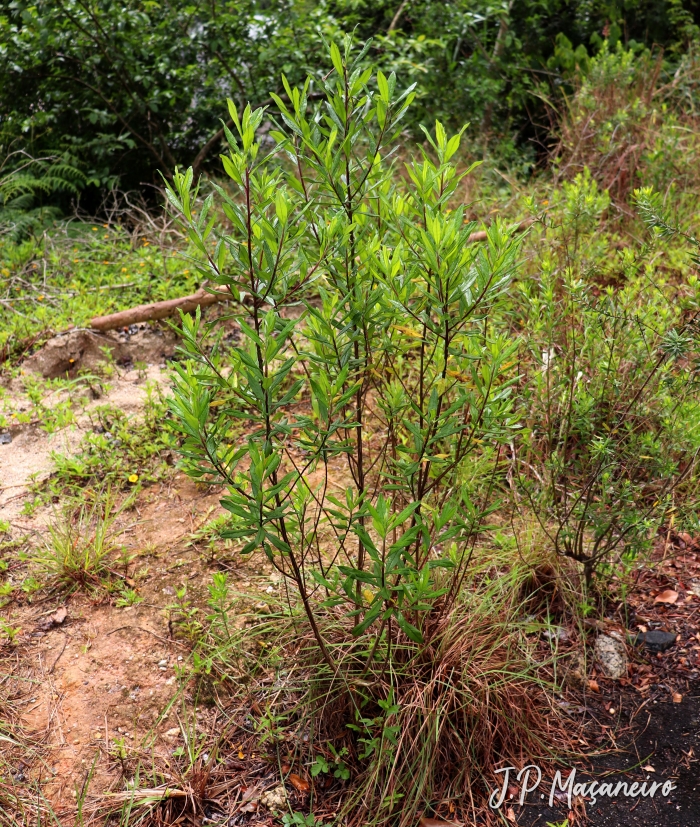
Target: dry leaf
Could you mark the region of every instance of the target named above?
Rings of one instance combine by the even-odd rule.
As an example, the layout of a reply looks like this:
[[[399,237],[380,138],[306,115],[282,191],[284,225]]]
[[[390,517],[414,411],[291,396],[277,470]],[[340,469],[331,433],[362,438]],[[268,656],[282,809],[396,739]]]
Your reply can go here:
[[[515,823],[516,819],[515,813],[512,807],[509,807],[507,810],[505,815],[508,820],[514,823]]]
[[[297,791],[304,793],[310,791],[310,785],[308,781],[296,774],[293,773],[288,776],[288,780]]]
[[[679,594],[675,591],[670,589],[666,589],[655,597],[654,601],[655,603],[674,604],[678,599]]]
[[[39,624],[38,628],[44,631],[48,631],[55,626],[63,624],[67,616],[67,610],[64,606],[58,608],[55,612],[47,617]]]
[[[592,679],[588,681],[588,686],[590,690],[597,693],[601,691],[600,690],[597,680]]]
[[[672,698],[673,702],[678,704],[682,702],[682,698],[683,696],[679,693],[675,692],[677,693],[673,693]]]
[[[644,771],[649,772],[656,772],[655,768],[651,765],[647,765],[640,768]]]
[[[419,827],[454,827],[453,823],[437,819],[426,817],[421,817],[419,823]]]

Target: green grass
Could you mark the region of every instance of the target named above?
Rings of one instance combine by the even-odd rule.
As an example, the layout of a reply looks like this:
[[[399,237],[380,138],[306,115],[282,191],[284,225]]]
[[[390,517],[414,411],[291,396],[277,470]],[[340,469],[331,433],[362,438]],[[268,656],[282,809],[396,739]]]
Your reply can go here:
[[[0,294],[4,319],[0,331],[0,362],[17,357],[27,347],[71,326],[86,327],[93,316],[111,313],[140,304],[186,295],[195,289],[196,275],[177,253],[183,246],[175,235],[155,237],[149,232],[134,235],[118,224],[108,225],[75,222],[57,226],[40,238],[17,243],[0,235]]]
[[[93,592],[110,591],[110,581],[122,579],[118,569],[124,562],[123,550],[118,542],[119,531],[116,526],[117,517],[133,502],[129,496],[117,507],[109,488],[89,504],[68,501],[63,504],[61,510],[56,512],[43,541],[30,559],[32,566],[39,576],[49,587],[69,593],[78,590]],[[128,605],[138,602],[135,594]]]
[[[142,416],[134,419],[112,405],[99,406],[90,414],[93,429],[84,436],[77,453],[70,455],[54,452],[52,456],[56,471],[43,487],[42,491],[59,496],[64,490],[108,483],[118,488],[126,489],[163,479],[170,471],[173,461],[170,453],[175,444],[164,423],[166,409],[163,397],[158,387],[148,384],[147,396]]]

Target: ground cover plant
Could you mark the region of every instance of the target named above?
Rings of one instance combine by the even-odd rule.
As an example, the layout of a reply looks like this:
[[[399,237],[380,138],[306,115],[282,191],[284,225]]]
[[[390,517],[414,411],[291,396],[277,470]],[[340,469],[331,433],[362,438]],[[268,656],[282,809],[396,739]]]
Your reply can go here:
[[[172,293],[185,294],[194,290],[195,273],[171,254],[179,242],[166,222],[155,220],[138,209],[138,202],[130,208],[122,195],[116,194],[102,221],[70,220],[54,233],[41,233],[16,243],[7,234],[0,234],[0,293],[6,320],[0,333],[0,358],[3,363],[10,357],[15,361],[34,346],[71,327],[88,327],[91,317],[109,313],[128,304],[137,304],[169,298]]]

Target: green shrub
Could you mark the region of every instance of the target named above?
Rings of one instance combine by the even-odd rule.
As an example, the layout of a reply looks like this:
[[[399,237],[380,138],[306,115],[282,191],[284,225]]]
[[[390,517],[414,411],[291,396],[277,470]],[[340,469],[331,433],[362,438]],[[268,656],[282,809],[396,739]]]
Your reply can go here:
[[[285,84],[289,103],[276,97],[283,125],[271,132],[277,150],[263,157],[255,134],[265,113],[247,108],[240,119],[230,103],[235,133],[227,132],[229,151],[222,159],[235,194],[220,187],[199,204],[192,170],[177,173],[167,195],[206,265],[199,272],[231,291],[232,316],[240,327],[242,341],[228,353],[219,349],[219,323],[182,315],[185,362],[175,366],[171,411],[186,469],[193,478],[224,485],[232,526],[223,535],[238,541],[243,555],[262,550],[301,605],[306,629],[288,640],[316,686],[305,699],[316,732],[352,744],[353,759],[363,766],[367,793],[360,807],[382,823],[401,811],[401,823],[410,823],[438,788],[444,791],[537,737],[529,714],[530,669],[505,619],[518,611],[510,596],[467,599],[460,589],[471,571],[473,544],[497,503],[492,486],[502,447],[517,427],[511,400],[516,344],[491,328],[490,317],[509,288],[518,264],[518,243],[505,225],[495,221],[482,245],[468,243],[474,226],[454,202],[463,177],[453,161],[462,133],[449,137],[440,122],[426,138],[430,149],[406,165],[407,186],[389,164],[390,149],[414,92],[397,93],[395,77],[369,71],[346,39],[343,54],[332,44],[333,73],[324,81],[324,103],[310,106],[308,82],[301,90]],[[431,757],[443,748],[454,758],[437,768]],[[229,223],[218,228],[213,209],[219,203]],[[518,706],[524,713],[497,721],[500,712]],[[437,735],[424,735],[444,716],[447,722]],[[412,784],[417,760],[423,784]],[[465,714],[446,715],[453,704]],[[490,631],[476,634],[490,617]],[[489,691],[474,692],[474,680]]]
[[[541,257],[539,277],[520,282],[527,339],[520,398],[525,428],[514,446],[523,494],[537,515],[555,550],[581,563],[589,586],[596,570],[624,560],[628,562],[650,546],[655,533],[676,506],[680,491],[682,500],[695,501],[696,460],[700,446],[697,434],[697,367],[694,357],[700,301],[700,283],[694,274],[683,284],[667,283],[654,266],[654,247],[624,248],[610,262],[610,253],[596,248],[610,243],[598,223],[608,199],[586,172],[553,197],[554,210],[548,234],[552,242],[549,252]],[[658,222],[648,191],[636,194],[643,212],[651,223]],[[598,269],[606,256],[607,273]],[[614,283],[604,283],[616,269]]]

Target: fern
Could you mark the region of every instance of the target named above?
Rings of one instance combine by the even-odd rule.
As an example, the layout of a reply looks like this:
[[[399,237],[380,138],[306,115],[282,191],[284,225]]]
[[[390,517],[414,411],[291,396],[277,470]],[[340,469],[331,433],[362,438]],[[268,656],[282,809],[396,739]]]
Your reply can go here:
[[[34,233],[54,221],[62,213],[58,207],[36,202],[60,193],[78,194],[86,182],[86,177],[77,167],[74,159],[67,155],[34,158],[24,151],[6,151],[0,167],[0,233],[8,234],[15,241]]]

